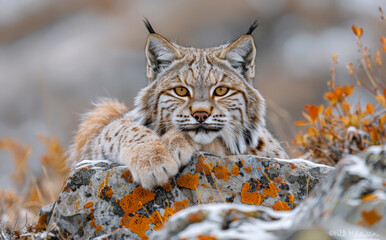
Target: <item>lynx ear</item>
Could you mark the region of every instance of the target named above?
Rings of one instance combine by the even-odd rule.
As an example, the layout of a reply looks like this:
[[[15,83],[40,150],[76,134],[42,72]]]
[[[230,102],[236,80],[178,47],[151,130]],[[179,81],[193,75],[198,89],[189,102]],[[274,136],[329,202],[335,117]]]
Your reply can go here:
[[[174,60],[181,58],[181,54],[178,49],[174,46],[167,40],[161,36],[155,33],[151,33],[148,37],[145,49],[147,61],[147,76],[150,81],[154,80],[160,72],[161,72],[165,69],[172,64]]]
[[[255,62],[256,48],[254,42],[253,36],[249,35],[244,35],[239,38],[222,51],[219,56],[222,59],[227,60],[234,69],[238,71],[241,75],[245,76],[248,81],[253,80],[255,73]]]

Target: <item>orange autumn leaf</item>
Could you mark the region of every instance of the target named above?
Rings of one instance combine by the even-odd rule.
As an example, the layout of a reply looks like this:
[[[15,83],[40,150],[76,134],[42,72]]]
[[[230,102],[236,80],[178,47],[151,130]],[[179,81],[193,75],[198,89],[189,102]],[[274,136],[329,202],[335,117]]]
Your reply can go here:
[[[322,114],[323,110],[324,110],[324,106],[323,105],[319,105],[318,108],[318,115]]]
[[[354,89],[354,85],[347,85],[343,86],[338,86],[334,89],[331,91],[324,94],[324,98],[329,101],[330,101],[331,105],[334,105],[339,102],[343,101],[344,97],[348,97],[349,96],[353,93]]]
[[[363,33],[363,29],[356,26],[357,25],[352,25],[352,30],[357,37],[360,38],[361,38],[361,37]]]
[[[307,105],[306,104],[305,109],[309,114],[310,118],[311,118],[312,122],[315,122],[318,118],[319,111],[317,106],[313,105]]]
[[[374,106],[371,104],[367,104],[366,107],[366,111],[368,114],[372,114],[374,111]]]
[[[333,93],[335,92],[328,92],[324,94],[324,98],[329,101],[331,105],[335,105],[338,102],[339,98]]]
[[[349,96],[353,93],[354,89],[354,85],[346,85],[348,86],[343,86],[343,90],[345,95],[348,96]]]
[[[311,122],[301,121],[297,121],[296,123],[295,121],[295,126],[304,126],[311,125]]]
[[[329,105],[327,108],[326,106],[325,113],[325,117],[328,117],[332,115],[332,109]]]
[[[380,42],[385,45],[386,45],[386,37],[381,36],[383,37],[380,38]]]
[[[386,101],[385,96],[380,95],[382,94],[377,94],[375,97],[380,104],[384,107],[386,107]]]
[[[318,136],[318,134],[316,130],[314,129],[316,128],[310,127],[309,126],[308,131],[309,135],[313,137]]]

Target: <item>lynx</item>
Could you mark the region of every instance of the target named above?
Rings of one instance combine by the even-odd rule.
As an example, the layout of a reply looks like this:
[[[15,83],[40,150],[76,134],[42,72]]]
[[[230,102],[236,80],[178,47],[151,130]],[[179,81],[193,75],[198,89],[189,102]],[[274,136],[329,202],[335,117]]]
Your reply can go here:
[[[266,128],[265,121],[265,100],[253,86],[255,71],[255,58],[256,50],[252,33],[257,26],[256,20],[247,33],[230,44],[206,49],[186,48],[171,42],[155,32],[149,22],[145,19],[145,24],[149,32],[145,48],[149,85],[141,90],[135,100],[135,107],[131,112],[121,103],[111,100],[105,100],[96,105],[93,111],[89,112],[81,124],[70,149],[70,161],[74,162],[86,159],[104,159],[121,162],[127,165],[133,176],[134,181],[149,189],[163,185],[178,172],[179,168],[189,162],[193,153],[200,150],[218,155],[249,154],[265,157],[287,158],[287,154]]]

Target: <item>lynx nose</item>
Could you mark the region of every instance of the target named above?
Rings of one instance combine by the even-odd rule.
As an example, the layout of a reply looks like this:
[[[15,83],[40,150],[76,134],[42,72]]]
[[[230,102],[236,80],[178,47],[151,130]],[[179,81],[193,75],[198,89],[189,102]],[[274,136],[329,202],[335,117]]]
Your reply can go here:
[[[203,111],[196,111],[198,112],[194,112],[192,115],[198,122],[203,123],[209,116],[209,114],[207,112]]]

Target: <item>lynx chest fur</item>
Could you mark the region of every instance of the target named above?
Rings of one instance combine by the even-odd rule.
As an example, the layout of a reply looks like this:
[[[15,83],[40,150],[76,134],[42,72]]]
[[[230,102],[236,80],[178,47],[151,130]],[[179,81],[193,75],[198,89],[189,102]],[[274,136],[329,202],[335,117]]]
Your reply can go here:
[[[246,33],[231,44],[207,49],[186,48],[170,42],[154,31],[147,20],[145,23],[150,33],[146,42],[147,74],[149,85],[140,91],[135,101],[135,107],[131,112],[121,103],[109,100],[97,104],[94,110],[87,114],[80,127],[70,151],[70,160],[74,162],[85,159],[105,159],[122,162],[128,166],[132,173],[134,180],[149,189],[164,184],[177,173],[180,167],[188,163],[193,153],[200,150],[219,155],[240,154],[250,154],[265,157],[273,157],[288,158],[278,141],[267,131],[265,124],[265,102],[258,90],[253,87],[256,48],[251,33],[257,26],[255,22]]]

